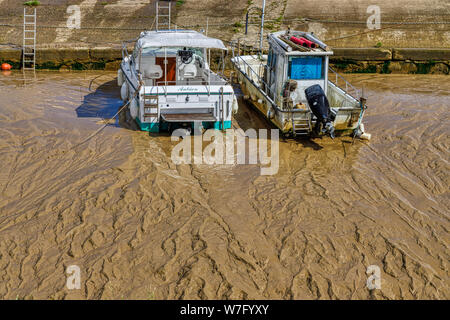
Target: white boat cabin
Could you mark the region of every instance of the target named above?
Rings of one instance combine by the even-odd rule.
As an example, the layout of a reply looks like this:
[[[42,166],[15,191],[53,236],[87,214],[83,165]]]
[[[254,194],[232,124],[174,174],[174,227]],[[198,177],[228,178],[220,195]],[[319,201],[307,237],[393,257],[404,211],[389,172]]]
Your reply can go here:
[[[211,50],[227,50],[221,40],[207,37],[199,32],[187,30],[167,30],[163,31],[150,31],[142,32],[135,44],[133,52],[130,56],[124,46],[122,63],[119,72],[119,83],[122,87],[122,98],[126,101],[133,99],[130,103],[130,113],[142,130],[153,132],[172,129],[181,126],[191,129],[195,127],[205,128],[226,129],[231,127],[232,113],[237,111],[238,105],[233,89],[225,78],[211,70],[209,61]]]
[[[355,133],[362,134],[361,123],[365,108],[364,99],[358,99],[362,93],[355,88],[329,67],[329,57],[334,54],[327,45],[316,38],[313,34],[305,32],[288,30],[274,33],[268,35],[269,51],[267,55],[237,55],[232,58],[233,65],[238,72],[238,79],[245,95],[255,107],[284,133],[288,135],[306,135],[327,132],[334,138],[334,133]],[[328,78],[332,74],[333,82]]]

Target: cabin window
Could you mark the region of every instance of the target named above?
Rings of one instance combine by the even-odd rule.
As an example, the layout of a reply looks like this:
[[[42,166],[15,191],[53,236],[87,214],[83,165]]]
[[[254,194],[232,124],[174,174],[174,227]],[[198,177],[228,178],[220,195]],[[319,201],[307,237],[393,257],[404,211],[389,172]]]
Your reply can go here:
[[[289,62],[288,75],[289,79],[298,80],[316,80],[324,78],[323,65],[323,57],[308,57],[290,57]]]

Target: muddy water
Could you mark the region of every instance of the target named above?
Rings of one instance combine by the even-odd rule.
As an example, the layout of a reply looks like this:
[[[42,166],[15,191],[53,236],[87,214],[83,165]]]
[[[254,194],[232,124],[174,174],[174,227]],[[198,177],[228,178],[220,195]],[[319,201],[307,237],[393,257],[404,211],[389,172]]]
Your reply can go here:
[[[124,120],[112,124],[81,146],[76,146],[101,126],[100,120],[114,114],[121,105],[113,73],[38,73],[36,80],[23,82],[21,74],[0,75],[0,297],[10,299],[134,298],[141,299],[281,298],[286,299],[450,298],[449,277],[449,128],[450,81],[444,76],[406,76],[356,75],[350,77],[353,83],[365,86],[370,107],[366,116],[366,129],[374,138],[368,143],[358,141],[352,144],[350,138],[285,141],[280,142],[280,170],[275,176],[261,176],[258,165],[214,166],[174,165],[170,159],[172,146],[169,135],[149,136]],[[267,123],[246,106],[242,105],[235,121],[242,129],[267,127]],[[67,290],[65,270],[71,264],[81,268],[81,290]],[[380,266],[382,289],[369,291],[366,286],[368,265]]]

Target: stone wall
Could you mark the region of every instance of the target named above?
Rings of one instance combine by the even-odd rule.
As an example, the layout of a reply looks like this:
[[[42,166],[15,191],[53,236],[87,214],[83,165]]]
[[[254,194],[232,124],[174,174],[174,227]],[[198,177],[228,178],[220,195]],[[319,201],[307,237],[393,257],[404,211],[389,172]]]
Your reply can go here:
[[[450,74],[450,48],[446,49],[388,48],[333,48],[334,54],[330,60],[332,67],[341,72],[368,73],[408,73],[419,74],[423,73]],[[122,58],[122,51],[120,47],[87,47],[53,48],[40,48],[36,55],[37,69],[64,70],[84,70],[88,69],[103,70],[117,70]],[[21,67],[21,47],[0,46],[0,62],[8,62],[16,69]],[[132,48],[128,48],[130,53]]]
[[[266,0],[266,24],[265,33],[283,30],[289,25],[294,29],[313,32],[330,46],[337,47],[373,47],[380,43],[385,47],[419,47],[428,48],[433,47],[450,48],[450,1],[446,0],[282,0]],[[152,29],[155,13],[155,0],[40,0],[41,4],[37,10],[38,33],[37,38],[38,44],[63,44],[72,43],[78,46],[109,45],[137,37],[142,30]],[[257,45],[260,19],[258,15],[262,0],[228,0],[224,1],[212,0],[173,0],[173,22],[181,28],[206,29],[207,19],[209,24],[208,34],[226,41],[241,38],[251,45]],[[23,7],[22,3],[26,0],[0,0],[0,44],[22,44]],[[79,5],[81,10],[81,29],[67,29],[68,5]],[[366,11],[372,4],[380,7],[381,30],[369,31],[366,22],[370,14]],[[244,33],[245,16],[249,9],[251,13],[249,31],[247,37]]]
[[[370,73],[400,73],[423,74],[427,73],[438,74],[450,74],[450,49],[442,49],[432,48],[428,49],[420,48],[394,48],[390,49],[382,48],[333,48],[334,56],[330,59],[332,67],[341,72]]]

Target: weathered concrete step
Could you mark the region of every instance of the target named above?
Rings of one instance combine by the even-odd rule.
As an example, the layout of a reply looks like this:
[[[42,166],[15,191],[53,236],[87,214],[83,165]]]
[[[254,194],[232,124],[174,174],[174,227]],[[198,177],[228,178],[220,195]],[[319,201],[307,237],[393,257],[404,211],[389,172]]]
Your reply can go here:
[[[393,55],[392,60],[402,60],[423,61],[450,61],[450,48],[430,48],[426,49],[420,48],[392,48]]]

